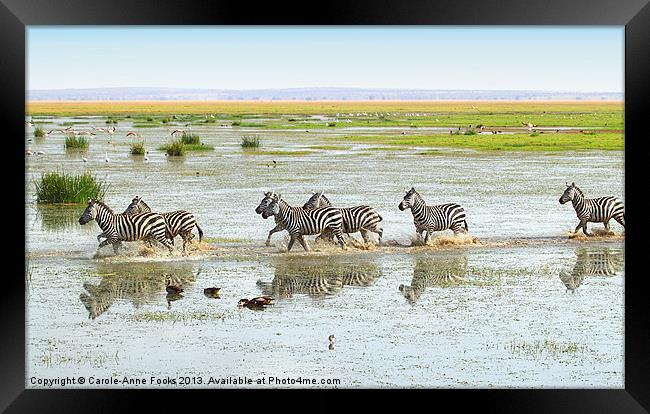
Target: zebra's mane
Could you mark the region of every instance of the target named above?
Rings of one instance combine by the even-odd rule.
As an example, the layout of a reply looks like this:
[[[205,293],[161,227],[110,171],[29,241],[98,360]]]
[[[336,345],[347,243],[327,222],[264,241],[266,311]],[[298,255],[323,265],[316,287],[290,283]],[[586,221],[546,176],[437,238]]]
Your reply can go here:
[[[111,208],[109,206],[102,202],[98,200],[95,200],[94,203],[101,206],[102,207],[107,210],[108,210],[109,213],[114,214],[115,214]]]
[[[151,211],[151,209],[149,205],[145,202],[144,201],[142,198],[140,198],[138,204],[140,204]]]
[[[582,197],[584,197],[584,193],[583,192],[579,187],[574,185],[574,188],[577,194],[578,194]]]
[[[320,198],[321,198],[330,205],[331,205],[331,203],[327,197],[323,194],[321,194]]]

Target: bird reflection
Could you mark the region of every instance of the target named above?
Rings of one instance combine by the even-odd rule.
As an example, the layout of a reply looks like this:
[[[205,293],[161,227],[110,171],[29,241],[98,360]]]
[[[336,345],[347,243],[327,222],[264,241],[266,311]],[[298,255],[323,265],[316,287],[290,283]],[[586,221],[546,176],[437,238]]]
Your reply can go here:
[[[402,284],[399,286],[399,290],[411,305],[416,303],[426,288],[435,286],[444,287],[454,286],[463,282],[466,273],[467,263],[467,258],[463,255],[457,256],[417,256],[412,279],[410,286]]]
[[[620,272],[624,267],[624,249],[611,249],[608,247],[596,247],[594,248],[581,248],[576,251],[576,260],[573,268],[571,272],[560,271],[559,278],[565,286],[567,291],[574,292],[582,283],[587,276],[614,276]]]

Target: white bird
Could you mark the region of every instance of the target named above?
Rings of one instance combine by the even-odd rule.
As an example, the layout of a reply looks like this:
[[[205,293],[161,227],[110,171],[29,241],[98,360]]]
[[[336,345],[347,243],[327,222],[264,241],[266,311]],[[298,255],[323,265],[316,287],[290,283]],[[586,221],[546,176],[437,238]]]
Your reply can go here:
[[[86,157],[82,157],[82,161],[85,162],[87,162],[88,161]]]
[[[106,152],[105,154],[105,162],[110,162],[110,160]]]
[[[169,135],[173,136],[177,133],[183,133],[184,135],[185,131],[186,130],[179,129],[177,129],[170,133],[172,134]]]
[[[37,150],[35,154],[38,155],[44,155],[45,153],[44,151],[40,150],[38,152]]]
[[[148,155],[147,157],[146,155],[144,158],[144,161],[148,161],[149,159]]]
[[[26,151],[26,155],[31,156],[33,155],[33,150],[32,152],[31,148],[28,148]]]

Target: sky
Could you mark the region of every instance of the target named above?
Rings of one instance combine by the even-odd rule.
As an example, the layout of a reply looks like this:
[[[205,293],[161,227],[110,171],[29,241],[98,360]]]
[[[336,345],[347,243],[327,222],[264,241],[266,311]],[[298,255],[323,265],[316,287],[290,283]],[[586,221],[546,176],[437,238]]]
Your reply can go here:
[[[624,92],[624,26],[543,27],[455,26],[293,27],[127,26],[58,27],[54,26],[33,26],[27,28],[27,89],[101,88],[108,87],[153,87],[219,89],[262,89],[318,87],[425,89],[521,90],[595,92]]]

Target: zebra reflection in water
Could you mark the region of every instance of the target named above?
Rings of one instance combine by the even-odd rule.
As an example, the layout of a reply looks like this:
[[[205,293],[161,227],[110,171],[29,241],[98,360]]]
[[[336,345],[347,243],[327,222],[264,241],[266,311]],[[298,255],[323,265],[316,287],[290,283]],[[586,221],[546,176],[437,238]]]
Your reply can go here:
[[[168,282],[178,285],[182,285],[196,281],[196,277],[193,273],[191,266],[175,266],[147,263],[118,263],[114,264],[102,264],[97,266],[97,273],[103,276],[98,285],[86,282],[82,284],[86,291],[80,294],[80,300],[88,312],[88,319],[94,319],[106,312],[116,300],[130,300],[136,308],[147,302],[152,302],[158,300],[161,293],[164,293]]]
[[[291,298],[295,294],[304,294],[315,297],[332,295],[336,295],[346,286],[356,286],[363,287],[372,286],[381,274],[380,268],[375,262],[332,262],[332,258],[313,258],[306,262],[304,258],[300,260],[287,259],[276,262],[274,279],[270,282],[258,280],[257,284],[261,289],[263,295],[268,295],[279,298]]]
[[[454,286],[462,283],[466,274],[467,264],[467,257],[463,255],[461,256],[424,256],[417,256],[412,278],[411,285],[407,286],[403,284],[399,285],[399,290],[411,305],[416,303],[426,288],[435,286],[444,287]]]
[[[607,247],[589,249],[581,248],[576,251],[576,261],[572,271],[569,273],[563,271],[559,273],[559,278],[565,286],[567,291],[574,292],[582,283],[586,276],[614,276],[624,268],[624,251],[621,249],[611,249]]]

